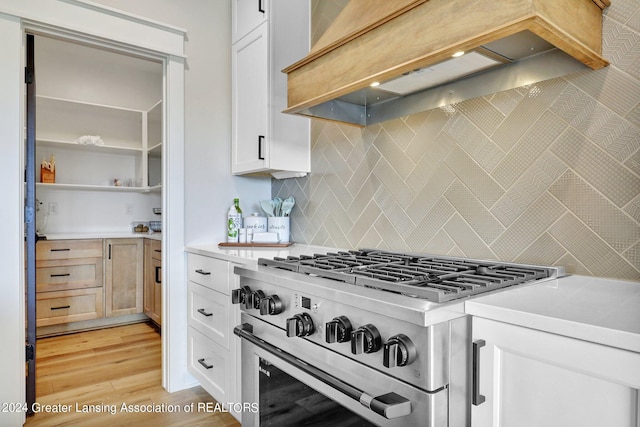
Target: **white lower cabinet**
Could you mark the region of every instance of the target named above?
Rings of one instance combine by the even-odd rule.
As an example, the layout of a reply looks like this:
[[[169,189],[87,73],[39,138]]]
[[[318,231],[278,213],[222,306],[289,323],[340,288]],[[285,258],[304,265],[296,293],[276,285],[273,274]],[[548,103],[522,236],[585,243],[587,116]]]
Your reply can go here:
[[[232,393],[231,387],[233,382],[232,373],[228,366],[231,361],[228,356],[228,350],[218,345],[205,335],[190,327],[188,331],[188,351],[189,369],[192,375],[200,381],[202,387],[220,403],[225,404],[230,401]]]
[[[474,360],[478,365],[479,378],[474,384],[474,393],[484,397],[484,402],[472,406],[472,427],[604,427],[640,427],[640,354],[625,350],[495,321],[473,317],[473,342],[477,345]]]
[[[240,313],[237,305],[231,305],[230,290],[237,287],[237,279],[233,272],[233,263],[215,258],[189,253],[187,278],[188,284],[188,370],[208,393],[220,403],[224,405],[236,419],[241,420],[240,413],[233,412],[232,407],[227,407],[227,403],[240,403],[240,340],[233,333],[233,328],[240,323]]]
[[[229,316],[230,312],[229,296],[189,281],[188,288],[188,301],[189,325],[200,332],[219,345],[227,349],[229,348],[230,332],[230,320]]]

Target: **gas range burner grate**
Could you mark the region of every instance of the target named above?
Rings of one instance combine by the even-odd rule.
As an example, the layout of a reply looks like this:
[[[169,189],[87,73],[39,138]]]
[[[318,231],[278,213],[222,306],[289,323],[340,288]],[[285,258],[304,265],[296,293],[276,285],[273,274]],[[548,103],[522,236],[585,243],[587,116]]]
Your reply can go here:
[[[561,275],[564,270],[560,267],[546,267],[492,262],[458,258],[436,257],[371,250],[354,251],[320,254],[308,256],[266,259],[259,259],[258,264],[283,269],[304,274],[335,280],[349,284],[387,291],[424,299],[435,302],[444,302],[501,288]]]

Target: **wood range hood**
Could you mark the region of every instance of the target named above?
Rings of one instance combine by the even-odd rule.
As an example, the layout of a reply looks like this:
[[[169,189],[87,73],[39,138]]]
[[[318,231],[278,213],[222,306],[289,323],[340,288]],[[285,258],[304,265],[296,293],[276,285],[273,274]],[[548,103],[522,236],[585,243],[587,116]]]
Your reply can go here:
[[[602,10],[610,5],[610,0],[495,0],[491,2],[464,0],[351,0],[305,58],[286,68],[288,87],[288,107],[284,112],[361,126],[365,126],[421,111],[561,76],[588,68],[597,69],[607,66],[608,62],[601,56],[602,36]],[[459,52],[465,52],[461,57],[452,57]]]

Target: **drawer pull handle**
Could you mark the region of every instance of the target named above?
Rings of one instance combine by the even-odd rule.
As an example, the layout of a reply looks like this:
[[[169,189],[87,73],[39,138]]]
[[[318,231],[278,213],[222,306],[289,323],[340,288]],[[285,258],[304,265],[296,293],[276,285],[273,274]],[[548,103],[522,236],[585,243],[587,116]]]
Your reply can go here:
[[[55,249],[57,248],[53,248],[49,250],[52,252],[57,252],[66,251],[70,251],[70,248],[63,248]]]
[[[154,249],[154,252],[160,253],[163,252],[159,249]]]
[[[206,363],[204,358],[200,359],[198,359],[198,363],[202,365],[205,369],[212,369],[214,366]]]
[[[161,268],[160,266],[156,266],[155,269],[155,283],[160,284],[162,283],[161,276],[160,274]]]
[[[70,305],[65,305],[67,306],[51,307],[50,310],[54,310],[69,309],[70,307]]]
[[[211,272],[205,271],[201,269],[197,269],[199,270],[195,270],[195,272],[200,274],[203,275],[211,275]]]
[[[70,276],[70,273],[66,273],[62,274],[51,274],[50,277],[65,277]]]
[[[485,396],[480,393],[480,349],[486,345],[485,340],[477,340],[472,343],[472,404],[477,406],[485,402]]]
[[[213,313],[209,313],[204,310],[206,309],[198,309],[197,311],[201,314],[206,317],[209,317],[213,315]]]

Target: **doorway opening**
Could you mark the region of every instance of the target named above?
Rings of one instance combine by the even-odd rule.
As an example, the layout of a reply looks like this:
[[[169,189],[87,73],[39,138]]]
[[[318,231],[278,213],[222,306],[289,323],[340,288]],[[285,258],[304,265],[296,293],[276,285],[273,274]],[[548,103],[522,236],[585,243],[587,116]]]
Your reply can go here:
[[[37,338],[152,320],[156,325],[161,326],[162,298],[162,207],[164,203],[163,178],[165,143],[165,60],[161,58],[47,30],[27,29],[27,33],[34,38],[34,63],[35,97],[27,101],[35,104],[35,117],[26,114],[26,127],[35,129],[33,189],[35,193],[34,220],[38,240],[33,251],[27,251],[27,263],[35,265],[34,294],[27,296],[27,336],[37,354]],[[35,369],[27,381],[27,397],[35,386]]]

